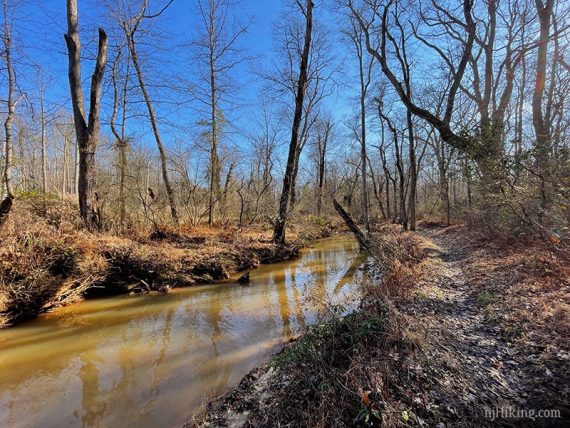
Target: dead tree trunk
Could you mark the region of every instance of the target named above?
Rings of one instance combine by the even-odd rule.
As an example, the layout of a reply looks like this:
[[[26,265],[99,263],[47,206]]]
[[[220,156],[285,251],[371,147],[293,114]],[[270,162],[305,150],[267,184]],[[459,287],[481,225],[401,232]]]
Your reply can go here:
[[[336,199],[333,199],[333,205],[338,214],[339,214],[347,226],[355,236],[359,244],[361,252],[370,252],[370,243],[365,235],[356,224],[349,213],[340,205]]]
[[[86,226],[91,229],[100,227],[101,220],[97,194],[95,190],[96,181],[95,160],[95,152],[98,140],[99,128],[100,99],[108,45],[106,33],[103,29],[99,27],[99,38],[97,58],[94,72],[91,81],[89,113],[88,120],[85,116],[81,71],[80,40],[78,30],[78,21],[77,0],[67,0],[67,10],[68,32],[64,35],[67,47],[69,60],[68,73],[73,110],[75,130],[79,153],[79,167],[78,188],[80,212],[81,217]]]
[[[278,244],[284,244],[289,201],[295,165],[299,135],[299,129],[302,117],[304,96],[308,79],[307,72],[311,43],[312,29],[312,14],[314,5],[312,0],[307,0],[306,7],[304,12],[306,21],[305,36],[303,52],[301,58],[299,78],[297,86],[295,110],[292,128],[292,132],[290,145],[279,208],[279,215],[275,222],[273,241]]]

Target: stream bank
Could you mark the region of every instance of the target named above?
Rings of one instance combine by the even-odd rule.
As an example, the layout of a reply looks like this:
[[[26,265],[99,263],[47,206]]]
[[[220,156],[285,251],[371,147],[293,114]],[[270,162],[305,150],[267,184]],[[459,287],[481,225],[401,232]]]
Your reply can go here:
[[[339,229],[339,224],[317,218],[297,219],[288,231],[288,245],[278,246],[271,242],[272,228],[269,223],[240,226],[236,223],[221,224],[213,228],[184,226],[174,229],[162,228],[159,233],[148,229],[131,231],[127,234],[119,235],[104,232],[90,233],[66,219],[75,217],[75,213],[59,206],[57,211],[45,213],[22,201],[18,201],[13,208],[13,213],[0,232],[0,328],[10,326],[33,318],[42,313],[86,299],[116,295],[166,292],[172,288],[219,282],[228,279],[232,274],[264,264],[280,262],[298,256],[300,250],[321,238],[329,236]]]

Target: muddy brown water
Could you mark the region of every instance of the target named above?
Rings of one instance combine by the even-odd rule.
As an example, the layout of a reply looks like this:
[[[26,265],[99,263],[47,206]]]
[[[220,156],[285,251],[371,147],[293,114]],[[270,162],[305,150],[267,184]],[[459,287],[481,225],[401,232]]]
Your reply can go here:
[[[166,295],[117,297],[88,301],[61,309],[19,326],[0,332],[0,427],[179,427],[204,400],[222,393],[279,349],[283,342],[307,325],[317,321],[322,301],[349,307],[358,299],[358,285],[363,259],[358,255],[356,242],[346,235],[320,241],[294,261],[263,266],[251,272],[251,285],[237,285],[236,278],[226,284],[177,289]]]

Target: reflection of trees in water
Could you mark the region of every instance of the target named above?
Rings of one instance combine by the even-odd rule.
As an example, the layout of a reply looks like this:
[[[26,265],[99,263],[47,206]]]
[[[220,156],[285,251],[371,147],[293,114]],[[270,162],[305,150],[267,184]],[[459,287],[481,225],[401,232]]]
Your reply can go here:
[[[99,370],[93,360],[95,353],[84,354],[81,357],[82,365],[79,372],[79,376],[82,384],[82,427],[92,427],[101,426],[100,421],[106,412],[107,408],[107,403],[101,399],[101,395],[99,389]]]
[[[318,274],[313,275],[315,284],[311,293],[311,298],[318,307],[324,306],[327,302],[327,276],[330,269],[328,261],[327,252],[323,250],[324,251],[315,251],[315,256],[319,263],[322,267]]]
[[[169,346],[172,320],[174,308],[169,305],[164,316],[154,316],[154,323],[149,323],[147,319],[140,319],[126,323],[115,328],[113,337],[121,344],[118,348],[118,359],[113,361],[100,359],[95,351],[91,353],[82,353],[80,359],[84,363],[80,371],[80,377],[82,384],[82,427],[96,427],[106,425],[101,423],[103,416],[111,416],[109,411],[110,407],[123,409],[120,417],[122,421],[133,420],[141,420],[142,415],[147,415],[156,410],[155,403],[160,393],[159,389],[162,378],[160,372],[166,357]],[[152,330],[162,331],[162,343],[156,360],[147,367],[140,363],[141,356],[135,351],[148,340],[149,335],[145,335],[143,330],[151,325]],[[95,362],[99,360],[107,365],[113,364],[112,368],[120,372],[120,377],[108,392],[104,393],[100,390],[101,376]],[[150,387],[146,388],[145,381],[150,380],[151,374],[150,369],[154,369],[154,375]],[[144,402],[144,406],[137,397],[142,395]],[[107,396],[116,401],[106,400]],[[101,339],[106,337],[101,334]]]
[[[304,305],[300,298],[300,294],[299,287],[296,281],[296,271],[298,267],[294,267],[296,268],[291,268],[291,285],[293,297],[295,305],[295,310],[297,322],[297,328],[304,328],[305,326]]]
[[[350,284],[355,282],[355,277],[359,267],[363,261],[361,257],[357,256],[352,258],[351,263],[347,270],[336,284],[333,291],[333,294],[338,294],[345,285]]]
[[[133,350],[133,344],[141,343],[146,339],[142,332],[143,324],[142,320],[136,320],[121,325],[115,337],[121,340],[121,345],[118,351],[118,362],[105,361],[108,364],[116,363],[112,367],[120,371],[121,377],[113,385],[107,396],[117,400],[111,402],[113,407],[119,407],[125,409],[130,413],[130,418],[134,417],[135,413],[140,415],[140,403],[136,402],[136,395],[139,389],[137,386],[137,380],[147,378],[140,371],[140,364],[137,363],[139,357]],[[127,415],[123,415],[122,421],[126,420]]]
[[[169,372],[168,363],[163,369],[163,364],[165,363],[170,343],[171,329],[172,320],[175,309],[172,305],[169,305],[163,322],[162,335],[162,344],[158,356],[152,364],[153,369],[153,379],[149,393],[149,397],[143,408],[144,413],[150,413],[154,408],[154,404],[159,395],[160,391],[159,390],[160,384],[164,379],[162,372]]]
[[[219,342],[224,339],[222,330],[220,324],[222,320],[222,312],[224,305],[224,299],[220,297],[226,297],[225,292],[224,294],[214,291],[209,307],[206,310],[206,319],[211,329],[210,338],[213,354],[207,365],[211,371],[211,390],[218,392],[224,389],[228,383],[231,375],[230,366],[223,360],[224,355],[220,353],[218,346]]]
[[[278,301],[280,317],[282,322],[283,332],[283,337],[290,337],[292,334],[291,328],[290,311],[289,302],[287,292],[287,271],[290,269],[280,269],[275,272],[273,277],[278,297]]]

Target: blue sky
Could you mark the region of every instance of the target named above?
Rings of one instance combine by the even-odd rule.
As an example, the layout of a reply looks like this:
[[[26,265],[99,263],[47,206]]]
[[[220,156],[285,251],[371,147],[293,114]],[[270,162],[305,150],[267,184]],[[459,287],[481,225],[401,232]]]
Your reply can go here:
[[[48,107],[71,111],[67,75],[67,55],[63,35],[66,30],[65,0],[20,0],[14,20],[15,35],[14,46],[19,49],[17,68],[20,84],[31,100],[38,100],[36,65],[40,67],[46,87],[46,98]],[[197,16],[195,0],[175,0],[166,12],[153,22],[153,31],[160,39],[161,49],[147,48],[141,43],[142,56],[148,55],[146,80],[150,87],[158,116],[162,118],[161,129],[166,145],[172,149],[179,142],[187,142],[196,138],[197,130],[195,125],[202,117],[191,104],[175,105],[170,102],[169,90],[159,87],[172,81],[178,83],[179,77],[190,71],[191,61],[187,50],[180,48],[196,36]],[[266,68],[273,60],[273,27],[287,0],[241,0],[235,12],[239,16],[253,18],[248,32],[243,38],[241,44],[249,55],[255,56],[257,67]],[[253,73],[251,63],[240,65],[235,74],[239,89],[236,95],[240,105],[228,107],[227,115],[234,124],[233,132],[226,136],[223,142],[227,147],[239,146],[243,151],[247,151],[247,137],[243,136],[255,128],[253,117],[257,113],[256,106],[264,97],[261,79]],[[88,96],[90,76],[92,72],[96,46],[97,26],[103,26],[109,34],[111,25],[105,2],[111,3],[116,0],[79,0],[79,14],[83,61],[84,92]],[[142,116],[130,119],[128,128],[136,143],[154,149],[155,145],[148,120]],[[345,88],[325,101],[326,107],[339,121],[351,111],[351,99],[346,97],[354,90]],[[102,135],[111,138],[110,128],[104,124],[109,117],[113,93],[109,91],[103,94]],[[325,5],[317,3],[316,16],[330,23],[333,18]],[[338,40],[333,40],[331,44],[339,61],[348,53]],[[285,124],[281,142],[284,150],[290,136],[289,125]],[[166,0],[151,0],[153,11]],[[333,31],[331,37],[339,37],[339,31]],[[138,109],[144,113],[144,107],[139,103]],[[143,102],[136,93],[137,102]],[[153,43],[159,46],[154,38]]]

